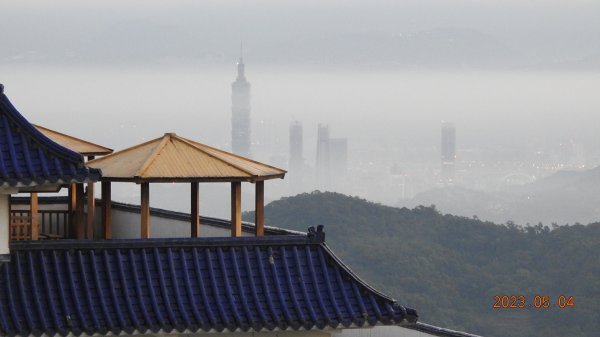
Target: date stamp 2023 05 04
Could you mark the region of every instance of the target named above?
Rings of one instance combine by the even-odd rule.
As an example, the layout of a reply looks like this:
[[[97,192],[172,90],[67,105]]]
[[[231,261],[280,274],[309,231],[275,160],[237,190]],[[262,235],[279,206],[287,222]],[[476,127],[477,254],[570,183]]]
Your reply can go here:
[[[537,295],[529,297],[522,295],[496,295],[494,298],[493,309],[550,309],[554,308],[563,309],[573,308],[575,306],[575,302],[573,296],[560,295],[560,296],[553,297],[546,295]]]

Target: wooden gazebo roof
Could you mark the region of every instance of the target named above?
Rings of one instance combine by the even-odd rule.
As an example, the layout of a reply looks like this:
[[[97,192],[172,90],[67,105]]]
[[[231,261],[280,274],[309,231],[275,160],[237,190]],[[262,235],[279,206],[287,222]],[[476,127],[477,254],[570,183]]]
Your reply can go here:
[[[261,163],[184,138],[172,133],[167,133],[161,137],[114,153],[87,163],[90,167],[102,169],[102,181],[153,182],[224,182],[245,181],[254,182],[283,177],[287,171]]]
[[[57,131],[53,130],[37,125],[33,125],[38,131],[55,142],[73,151],[85,156],[101,156],[109,154],[113,152],[113,150],[90,142],[85,140],[61,133]]]
[[[165,133],[162,137],[122,150],[98,159],[87,162],[88,167],[102,169],[103,226],[106,238],[111,237],[110,200],[110,182],[132,182],[140,184],[141,192],[140,208],[141,212],[141,238],[150,238],[149,183],[172,182],[184,182],[191,183],[191,235],[196,238],[199,234],[199,201],[198,186],[200,182],[231,182],[232,236],[241,236],[241,182],[255,183],[255,214],[256,236],[264,234],[264,180],[284,177],[286,171],[227,152],[178,136],[174,133]]]

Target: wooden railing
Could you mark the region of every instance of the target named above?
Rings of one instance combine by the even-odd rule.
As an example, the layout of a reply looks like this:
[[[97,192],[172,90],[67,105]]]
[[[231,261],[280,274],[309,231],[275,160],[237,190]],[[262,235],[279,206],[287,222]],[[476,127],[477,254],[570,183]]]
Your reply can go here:
[[[11,210],[10,223],[10,228],[11,240],[31,240],[31,212],[28,210],[21,210],[15,211]]]
[[[71,232],[69,222],[69,215],[67,210],[39,210],[38,215],[39,233],[40,239],[54,239],[67,238],[71,237]],[[30,210],[11,210],[11,240],[31,240],[31,214]]]

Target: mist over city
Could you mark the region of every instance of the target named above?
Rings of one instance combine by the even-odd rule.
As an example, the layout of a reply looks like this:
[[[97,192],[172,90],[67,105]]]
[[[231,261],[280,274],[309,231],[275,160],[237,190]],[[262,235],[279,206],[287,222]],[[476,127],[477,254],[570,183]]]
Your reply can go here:
[[[391,206],[410,207],[436,205],[438,211],[502,223],[561,225],[596,221],[600,215],[598,185],[600,178],[600,139],[597,135],[600,77],[600,4],[590,1],[427,1],[314,1],[292,2],[264,1],[172,1],[95,2],[57,1],[51,4],[41,1],[3,3],[0,7],[0,81],[27,118],[38,124],[97,142],[117,150],[173,132],[219,148],[232,150],[232,84],[238,75],[237,65],[242,57],[250,89],[250,157],[288,170],[286,179],[267,186],[269,201],[314,190],[339,192]],[[201,185],[205,196],[201,205],[203,215],[226,216],[228,186]],[[151,187],[157,190],[151,202],[153,206],[188,211],[189,203],[177,191],[186,187],[168,184]],[[137,202],[140,193],[134,186],[118,186],[125,202]],[[247,190],[242,200],[244,209],[252,209],[253,195]],[[64,118],[74,120],[69,124],[57,122]]]
[[[598,336],[600,300],[600,1],[592,0],[106,0],[0,1],[0,336],[91,336],[110,335],[268,337],[583,337]]]

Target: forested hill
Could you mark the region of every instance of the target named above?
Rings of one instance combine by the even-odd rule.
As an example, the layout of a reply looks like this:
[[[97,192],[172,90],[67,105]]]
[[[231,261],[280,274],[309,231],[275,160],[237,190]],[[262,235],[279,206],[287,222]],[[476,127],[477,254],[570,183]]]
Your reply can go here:
[[[540,225],[521,229],[513,225],[500,225],[468,218],[441,214],[433,207],[394,208],[339,194],[314,192],[274,201],[265,207],[265,223],[269,225],[304,231],[310,226],[321,224],[325,226],[326,240],[336,254],[362,278],[383,292],[391,295],[403,305],[417,309],[421,321],[441,326],[489,336],[596,336],[600,328],[600,223],[562,227],[551,230]],[[558,308],[493,309],[495,295],[524,296],[527,305],[534,305],[535,295],[548,296],[550,303],[555,306],[560,295],[573,296],[575,306],[562,309]],[[252,213],[245,213],[246,220],[252,219]]]

